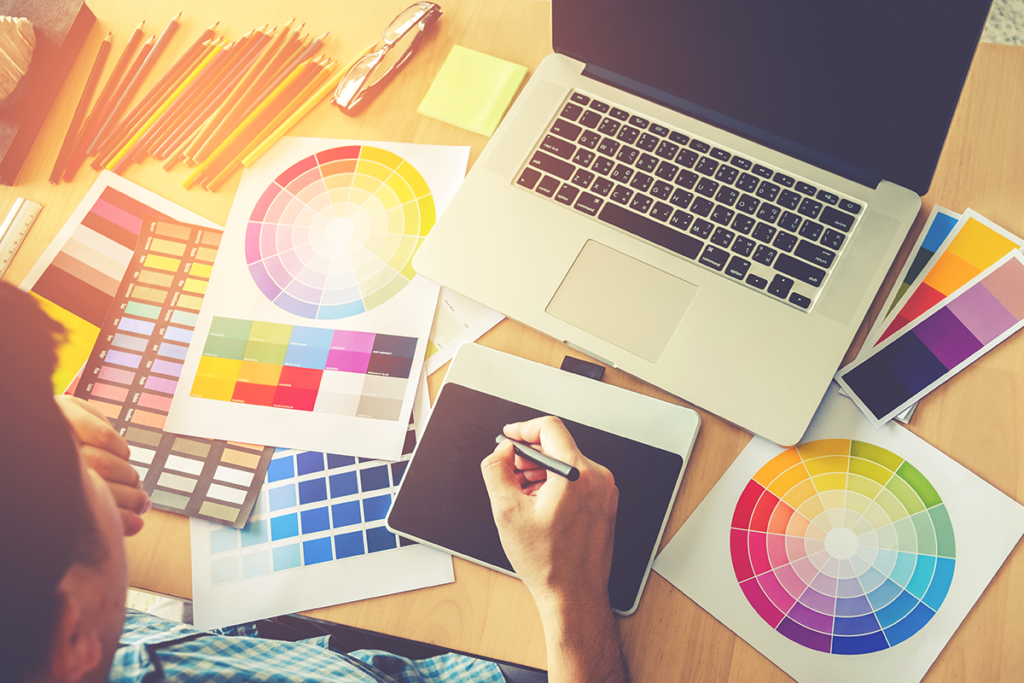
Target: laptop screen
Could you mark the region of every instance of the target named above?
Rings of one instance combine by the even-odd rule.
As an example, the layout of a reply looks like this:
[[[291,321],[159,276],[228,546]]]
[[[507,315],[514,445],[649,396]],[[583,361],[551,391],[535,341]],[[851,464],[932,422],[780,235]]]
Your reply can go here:
[[[697,104],[677,107],[825,167],[818,156],[799,152],[805,147],[922,194],[926,193],[991,0],[590,0],[553,0],[552,19],[555,51]],[[771,141],[751,132],[753,127],[789,142]],[[704,109],[729,117],[724,120],[699,110]]]

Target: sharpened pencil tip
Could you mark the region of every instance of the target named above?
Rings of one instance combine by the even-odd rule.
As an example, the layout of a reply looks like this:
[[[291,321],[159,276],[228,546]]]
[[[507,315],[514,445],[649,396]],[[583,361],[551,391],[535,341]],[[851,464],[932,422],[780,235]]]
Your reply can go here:
[[[172,20],[174,22],[178,22],[182,16],[182,12],[180,11],[179,11]]]

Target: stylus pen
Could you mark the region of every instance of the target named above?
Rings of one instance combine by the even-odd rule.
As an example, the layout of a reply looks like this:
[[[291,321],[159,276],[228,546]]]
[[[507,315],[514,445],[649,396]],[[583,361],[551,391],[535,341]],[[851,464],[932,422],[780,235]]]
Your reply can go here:
[[[534,463],[571,481],[575,481],[579,478],[580,474],[578,469],[566,463],[546,455],[527,444],[513,439],[509,439],[503,435],[498,435],[495,440],[499,444],[506,440],[512,442],[515,451],[522,457]]]

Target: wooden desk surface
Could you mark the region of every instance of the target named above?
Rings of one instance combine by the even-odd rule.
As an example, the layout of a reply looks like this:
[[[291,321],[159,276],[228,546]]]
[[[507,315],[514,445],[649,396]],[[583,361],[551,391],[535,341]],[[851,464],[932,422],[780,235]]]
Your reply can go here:
[[[266,21],[276,26],[296,15],[313,35],[332,31],[324,52],[345,62],[371,41],[408,0],[336,0],[332,2],[257,0],[229,4],[170,1],[90,0],[98,21],[14,188],[0,187],[0,209],[20,195],[44,204],[43,212],[5,279],[19,282],[83,197],[97,175],[86,168],[73,183],[50,186],[47,179],[100,41],[109,29],[115,41],[108,72],[134,26],[145,18],[147,33],[158,33],[179,9],[185,9],[181,27],[154,73],[158,76],[205,27],[220,20],[220,34],[235,38]],[[472,146],[471,163],[481,151],[487,139],[417,115],[414,111],[451,46],[456,43],[535,68],[550,48],[549,3],[536,0],[442,0],[445,13],[438,30],[395,83],[360,117],[351,120],[323,103],[293,130],[294,135]],[[1024,104],[1024,48],[984,44],[980,48],[933,183],[900,262],[935,202],[956,211],[972,207],[1012,232],[1024,236]],[[531,597],[518,581],[457,559],[455,584],[313,611],[313,616],[544,668],[544,639]],[[1024,336],[1017,335],[923,400],[910,429],[1014,498],[1024,500]],[[620,621],[627,655],[635,680],[786,681],[789,677],[654,573],[636,615]],[[1019,634],[1024,630],[1024,558],[1012,555],[937,661],[925,681],[991,681],[1012,679],[1024,666]],[[152,511],[141,534],[129,541],[130,577],[133,586],[182,597],[191,596],[188,526],[184,517]],[[751,435],[702,411],[703,425],[665,537],[667,542],[746,444]],[[238,174],[217,193],[181,189],[182,169],[166,173],[152,160],[128,169],[125,177],[223,225],[238,182]],[[481,340],[487,345],[555,366],[569,350],[559,342],[507,320]],[[609,370],[606,381],[667,400],[680,401],[621,372]],[[857,348],[867,329],[865,324],[853,347]],[[435,392],[442,377],[430,377]]]

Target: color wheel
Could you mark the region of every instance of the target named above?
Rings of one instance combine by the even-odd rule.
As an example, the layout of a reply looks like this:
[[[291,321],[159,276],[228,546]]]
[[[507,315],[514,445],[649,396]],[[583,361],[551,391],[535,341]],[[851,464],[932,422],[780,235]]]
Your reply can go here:
[[[926,477],[903,458],[883,448],[855,440],[829,439],[800,444],[774,457],[755,474],[742,493],[734,511],[731,532],[731,556],[736,577],[749,604],[772,628],[796,643],[821,652],[850,655],[871,653],[893,647],[921,630],[941,606],[949,590],[955,567],[954,533],[946,507]]]
[[[313,319],[335,319],[354,316],[383,304],[397,294],[415,276],[411,258],[435,222],[435,208],[429,187],[418,171],[402,157],[385,150],[368,146],[346,146],[321,151],[292,165],[272,182],[257,202],[249,218],[246,231],[245,254],[249,270],[259,290],[276,305],[292,314]]]

